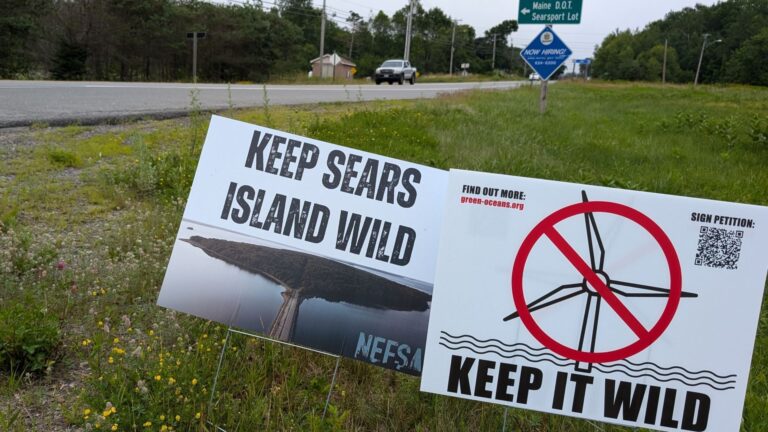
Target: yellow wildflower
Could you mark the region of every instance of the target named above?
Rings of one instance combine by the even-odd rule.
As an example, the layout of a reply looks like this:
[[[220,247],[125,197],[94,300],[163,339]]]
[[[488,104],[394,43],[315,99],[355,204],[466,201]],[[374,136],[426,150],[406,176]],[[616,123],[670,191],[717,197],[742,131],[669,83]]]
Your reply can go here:
[[[198,411],[195,415],[195,419],[200,419],[201,417],[201,413],[199,412]]]
[[[118,426],[117,424],[113,424],[111,428],[111,431],[116,431],[118,430]]]
[[[180,415],[176,415],[175,417],[175,421],[178,422],[182,419],[181,418]]]
[[[86,408],[85,410],[84,408],[83,415],[87,416],[88,414],[89,416],[92,411],[90,409]]]
[[[152,422],[150,421],[146,421],[143,425],[143,427],[147,428],[152,426]]]
[[[155,375],[154,378],[156,381],[160,381],[162,379],[161,375]]]
[[[170,385],[174,385],[176,381],[173,377],[170,377],[168,380],[168,384]]]
[[[192,383],[193,386],[197,384],[198,382],[199,381],[195,378],[193,378]]]
[[[166,425],[162,425],[161,429],[159,430],[162,432],[164,432],[168,431],[168,427]]]
[[[115,337],[113,340],[113,344],[118,344],[120,340],[118,339],[120,338]]]
[[[108,358],[108,362],[109,364],[113,364],[114,362],[114,360],[112,356],[109,356]]]
[[[165,420],[165,416],[164,415],[160,415],[159,418],[160,421],[164,421]]]

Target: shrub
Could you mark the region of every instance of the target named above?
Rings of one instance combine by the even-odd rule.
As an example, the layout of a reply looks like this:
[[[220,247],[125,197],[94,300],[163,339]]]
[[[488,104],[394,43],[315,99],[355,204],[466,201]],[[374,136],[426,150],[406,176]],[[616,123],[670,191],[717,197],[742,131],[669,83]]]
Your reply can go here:
[[[0,369],[17,373],[22,372],[38,372],[44,369],[53,362],[60,340],[59,322],[58,318],[31,304],[15,303],[16,304],[4,305],[0,304]]]

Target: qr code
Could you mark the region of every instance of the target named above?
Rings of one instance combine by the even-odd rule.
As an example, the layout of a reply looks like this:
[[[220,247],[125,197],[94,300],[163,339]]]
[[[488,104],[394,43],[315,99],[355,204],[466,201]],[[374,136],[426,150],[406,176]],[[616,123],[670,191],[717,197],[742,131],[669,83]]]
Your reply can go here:
[[[737,269],[738,262],[740,255],[743,235],[743,231],[730,230],[703,226],[700,229],[698,246],[695,261],[695,265],[734,270],[732,269]]]

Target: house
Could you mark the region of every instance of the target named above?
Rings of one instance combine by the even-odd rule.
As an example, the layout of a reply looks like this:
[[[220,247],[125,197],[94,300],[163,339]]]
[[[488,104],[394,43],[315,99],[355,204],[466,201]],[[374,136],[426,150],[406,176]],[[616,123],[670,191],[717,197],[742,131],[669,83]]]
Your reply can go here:
[[[331,54],[326,54],[321,57],[316,58],[310,61],[312,69],[312,76],[333,79],[352,79],[356,70],[356,64],[342,57],[335,53]]]

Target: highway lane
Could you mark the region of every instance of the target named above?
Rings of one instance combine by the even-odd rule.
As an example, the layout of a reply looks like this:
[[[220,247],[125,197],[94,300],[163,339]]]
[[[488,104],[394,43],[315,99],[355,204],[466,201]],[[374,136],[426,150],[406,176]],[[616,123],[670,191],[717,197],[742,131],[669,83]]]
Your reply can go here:
[[[195,91],[200,108],[206,110],[225,110],[231,105],[235,108],[264,106],[265,92],[270,105],[284,105],[329,102],[350,102],[383,99],[402,99],[433,98],[440,94],[473,89],[504,89],[517,87],[525,83],[520,81],[469,83],[448,83],[405,85],[244,85],[204,84],[94,82],[25,81],[0,80],[0,127],[26,126],[37,122],[58,125],[72,123],[91,124],[129,117],[147,116],[165,118],[186,115],[192,105],[192,96]]]

